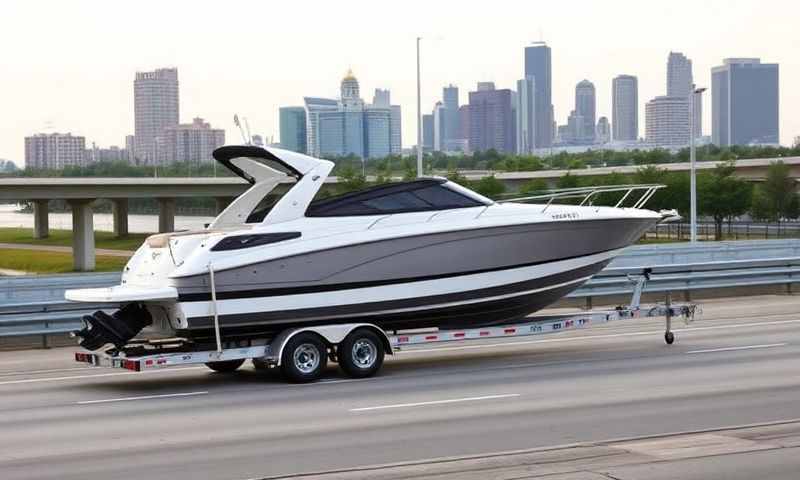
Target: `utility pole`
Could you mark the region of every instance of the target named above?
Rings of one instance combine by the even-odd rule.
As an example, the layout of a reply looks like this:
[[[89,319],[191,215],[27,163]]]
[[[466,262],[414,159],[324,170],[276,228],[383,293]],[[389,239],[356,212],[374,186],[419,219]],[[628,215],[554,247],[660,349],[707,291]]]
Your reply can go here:
[[[702,119],[695,119],[695,108],[698,95],[701,95],[707,88],[698,88],[692,83],[690,107],[690,200],[690,241],[693,243],[697,242],[697,197],[696,174],[696,158],[695,135],[695,122]]]
[[[422,142],[423,142],[421,102],[421,86],[420,63],[420,43],[421,37],[416,37],[417,81],[417,176],[418,178],[423,176],[423,149]]]

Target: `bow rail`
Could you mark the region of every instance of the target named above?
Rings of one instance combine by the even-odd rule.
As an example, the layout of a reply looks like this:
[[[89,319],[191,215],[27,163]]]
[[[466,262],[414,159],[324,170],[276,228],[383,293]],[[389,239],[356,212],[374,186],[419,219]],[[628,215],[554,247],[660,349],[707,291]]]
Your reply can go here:
[[[642,208],[658,190],[666,187],[666,185],[660,184],[639,184],[637,185],[616,185],[568,188],[548,190],[546,193],[530,196],[501,200],[500,203],[513,202],[521,202],[526,203],[547,200],[543,212],[556,200],[572,198],[577,198],[581,199],[579,206],[592,206],[594,198],[601,194],[610,193],[625,192],[618,202],[614,206],[614,208]],[[632,194],[636,201],[629,207],[625,207],[624,203]],[[634,192],[642,192],[638,197]]]

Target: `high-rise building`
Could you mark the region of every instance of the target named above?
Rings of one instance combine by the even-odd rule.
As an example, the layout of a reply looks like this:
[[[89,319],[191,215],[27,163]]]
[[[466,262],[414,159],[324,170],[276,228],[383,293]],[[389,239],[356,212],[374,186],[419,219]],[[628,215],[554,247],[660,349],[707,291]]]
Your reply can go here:
[[[424,114],[423,117],[423,149],[425,150],[432,151],[434,143],[434,118],[433,114]]]
[[[477,91],[490,91],[495,90],[495,86],[494,82],[488,81],[484,81],[486,82],[478,82],[477,85]]]
[[[514,124],[514,119],[512,113],[512,91],[507,89],[499,90],[481,90],[469,92],[469,108],[470,126],[469,147],[471,151],[484,151],[492,149],[502,153],[513,153],[516,147]]]
[[[532,154],[536,145],[536,88],[534,76],[531,76],[517,81],[516,131],[516,153],[526,155]]]
[[[135,139],[134,135],[125,135],[125,141],[126,159],[129,163],[134,164],[135,162]]]
[[[712,142],[718,146],[758,144],[779,145],[779,65],[763,63],[757,58],[728,58],[723,61],[723,65],[712,68]]]
[[[459,109],[459,88],[451,84],[443,88],[443,96],[442,101],[444,108],[444,129],[445,149],[450,151],[449,144],[453,141],[459,139],[460,128]]]
[[[307,144],[307,153],[317,157],[329,157],[353,155],[363,158],[378,158],[401,153],[401,111],[399,106],[391,104],[390,91],[377,89],[373,98],[374,104],[368,105],[361,99],[359,82],[349,70],[340,85],[340,96],[338,100],[311,97],[305,97]]]
[[[583,124],[576,133],[576,140],[582,143],[593,143],[595,138],[596,116],[596,91],[593,83],[587,80],[583,80],[576,85],[575,94],[575,113],[582,118]]]
[[[629,75],[619,75],[613,79],[612,86],[612,117],[613,141],[636,141],[639,135],[638,126],[638,81],[637,77]]]
[[[658,147],[680,147],[688,145],[690,140],[690,129],[688,121],[690,105],[686,97],[679,97],[661,96],[655,98],[646,104],[646,139],[648,143]]]
[[[179,93],[178,72],[176,68],[164,68],[149,72],[137,72],[134,81],[135,144],[135,155],[138,162],[146,164],[154,164],[156,160],[157,137],[161,136],[166,128],[178,125],[179,121]]]
[[[445,151],[445,138],[446,122],[445,107],[441,101],[435,104],[433,111],[433,128],[434,130],[433,151]]]
[[[551,146],[554,137],[553,126],[554,117],[553,112],[551,85],[552,81],[551,58],[551,49],[543,42],[537,42],[525,48],[525,78],[533,77],[536,85],[536,93],[535,104],[536,108],[535,129],[535,140],[537,148],[546,148]]]
[[[65,134],[57,133],[46,134],[42,133],[25,137],[25,165],[27,169],[55,169],[59,170],[69,166],[77,167],[85,165],[85,136],[74,136],[70,133]]]
[[[595,137],[597,143],[604,144],[609,143],[611,139],[611,130],[609,122],[607,117],[601,116],[598,120]]]
[[[306,111],[304,107],[300,106],[293,106],[289,107],[281,107],[279,110],[279,124],[280,140],[281,146],[285,149],[305,154],[307,151]]]
[[[166,128],[164,132],[159,136],[158,163],[162,165],[175,162],[196,164],[213,162],[212,152],[217,148],[225,144],[225,133],[223,129],[215,129],[201,118],[194,118],[192,124],[181,124]]]
[[[686,57],[683,53],[677,52],[670,52],[668,57],[667,72],[667,96],[687,98],[691,102],[691,94],[694,88],[692,61]],[[702,136],[702,102],[695,102],[694,113],[695,122],[694,125],[695,138]],[[687,124],[692,121],[687,117]]]

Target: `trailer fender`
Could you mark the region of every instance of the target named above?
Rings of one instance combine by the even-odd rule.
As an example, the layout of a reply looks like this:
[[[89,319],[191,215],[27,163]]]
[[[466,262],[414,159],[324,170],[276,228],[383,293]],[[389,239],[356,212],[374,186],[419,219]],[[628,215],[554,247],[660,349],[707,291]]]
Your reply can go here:
[[[312,332],[322,337],[327,344],[331,346],[335,346],[342,342],[351,332],[359,328],[365,328],[374,331],[382,341],[384,348],[386,354],[393,354],[391,343],[385,331],[375,325],[367,323],[356,323],[354,324],[347,324],[325,325],[302,327],[282,331],[279,335],[275,337],[271,343],[269,351],[273,352],[277,367],[280,366],[283,352],[285,346],[291,338],[300,333],[305,332]]]

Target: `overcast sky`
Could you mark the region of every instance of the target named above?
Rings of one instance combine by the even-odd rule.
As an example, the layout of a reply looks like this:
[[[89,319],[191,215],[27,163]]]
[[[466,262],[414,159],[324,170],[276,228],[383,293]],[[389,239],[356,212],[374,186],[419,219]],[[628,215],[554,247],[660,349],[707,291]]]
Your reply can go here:
[[[732,0],[480,1],[453,0],[357,1],[215,1],[3,0],[0,10],[0,157],[23,163],[24,136],[43,131],[71,132],[86,136],[88,144],[124,146],[124,135],[133,133],[133,80],[135,72],[169,66],[179,68],[181,123],[199,116],[226,130],[229,143],[240,139],[231,119],[234,113],[247,117],[254,132],[278,138],[278,106],[301,104],[303,95],[336,96],[341,77],[351,67],[361,83],[362,96],[370,102],[374,88],[391,88],[393,102],[403,106],[403,145],[416,143],[415,36],[423,36],[423,110],[430,110],[447,82],[460,86],[462,104],[478,81],[494,81],[498,88],[512,88],[523,73],[523,47],[542,38],[551,46],[553,62],[553,99],[557,123],[562,124],[573,107],[575,84],[586,77],[597,87],[597,114],[610,117],[612,77],[622,73],[639,76],[640,135],[644,135],[644,102],[665,92],[666,61],[669,51],[681,51],[693,60],[696,84],[710,87],[710,69],[726,57],[757,57],[780,64],[780,135],[784,145],[800,133],[800,2],[794,0]],[[710,132],[710,97],[704,99],[704,133]]]

